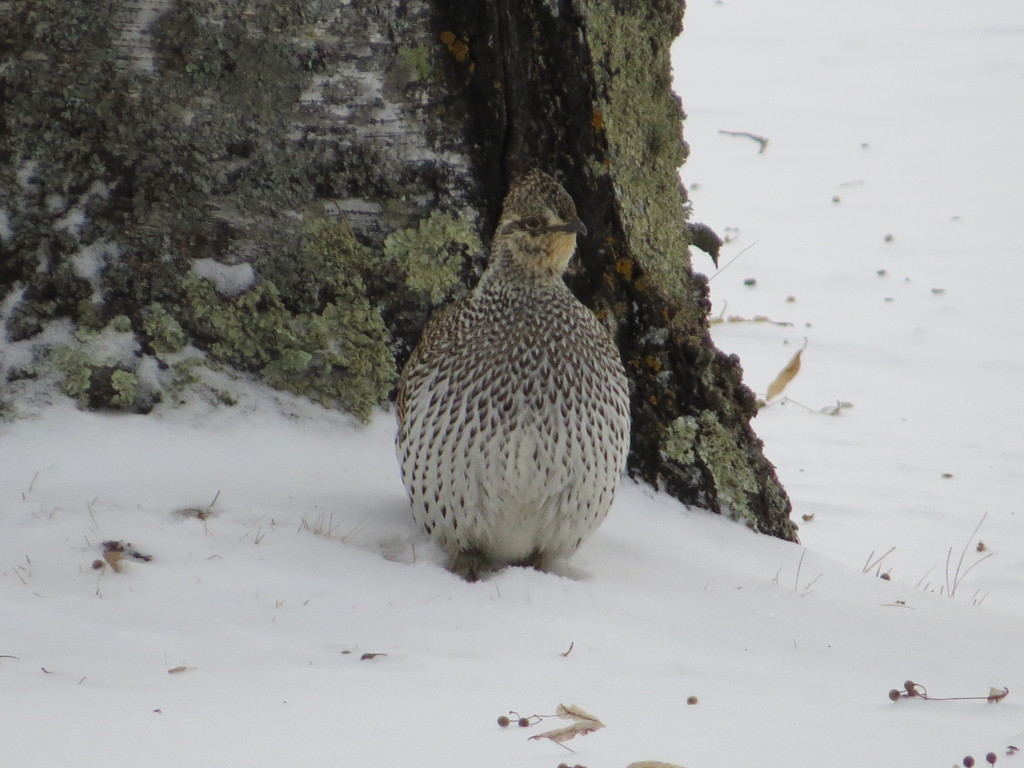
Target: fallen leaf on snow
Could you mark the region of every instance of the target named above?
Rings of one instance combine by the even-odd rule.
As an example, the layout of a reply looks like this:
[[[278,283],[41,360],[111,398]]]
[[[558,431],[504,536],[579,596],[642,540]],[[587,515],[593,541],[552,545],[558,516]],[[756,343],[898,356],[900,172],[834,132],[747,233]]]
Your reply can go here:
[[[121,552],[114,550],[104,551],[103,558],[115,573],[123,572],[121,562],[124,556]]]
[[[796,352],[784,368],[779,373],[773,381],[769,384],[766,395],[766,400],[770,400],[779,395],[800,371],[802,353],[808,343],[805,341],[804,346]]]
[[[559,704],[556,710],[557,716],[564,719],[571,719],[576,721],[566,727],[545,732],[530,737],[531,740],[542,739],[547,739],[560,744],[573,738],[578,735],[586,735],[604,727],[602,721],[575,705],[567,705]]]
[[[147,555],[140,552],[129,543],[122,541],[111,540],[103,542],[103,559],[115,573],[121,573],[123,569],[123,561],[128,558],[143,562],[149,562],[154,558],[150,555]],[[93,567],[97,568],[94,562]]]

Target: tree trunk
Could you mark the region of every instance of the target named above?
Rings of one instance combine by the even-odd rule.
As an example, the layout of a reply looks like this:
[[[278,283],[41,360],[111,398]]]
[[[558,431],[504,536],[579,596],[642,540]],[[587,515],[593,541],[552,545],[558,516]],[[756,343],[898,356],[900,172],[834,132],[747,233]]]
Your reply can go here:
[[[678,0],[391,0],[22,0],[0,3],[0,281],[6,409],[16,411],[19,399],[57,385],[86,407],[148,411],[158,403],[203,395],[230,403],[230,371],[253,373],[273,385],[364,416],[390,398],[395,378],[431,309],[469,290],[480,270],[508,180],[535,166],[562,178],[591,234],[583,240],[569,286],[613,331],[632,381],[633,431],[630,471],[691,504],[734,515],[759,531],[795,540],[788,500],[748,423],[757,410],[736,360],[714,349],[707,330],[707,280],[690,268],[686,196],[676,174],[686,155],[679,106],[670,89],[669,46],[682,27]]]

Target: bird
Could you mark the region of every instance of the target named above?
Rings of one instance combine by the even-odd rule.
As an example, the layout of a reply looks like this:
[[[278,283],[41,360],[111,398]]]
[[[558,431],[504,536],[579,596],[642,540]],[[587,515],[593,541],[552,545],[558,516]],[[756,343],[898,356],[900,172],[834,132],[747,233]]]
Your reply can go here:
[[[569,193],[550,174],[533,169],[510,184],[491,244],[488,264],[468,296],[442,307],[430,318],[400,377],[397,392],[397,455],[414,522],[447,553],[449,570],[470,582],[510,564],[547,570],[554,561],[572,554],[606,518],[625,468],[630,440],[629,388],[621,357],[611,336],[592,311],[573,295],[562,278],[576,248],[576,237],[587,233]]]

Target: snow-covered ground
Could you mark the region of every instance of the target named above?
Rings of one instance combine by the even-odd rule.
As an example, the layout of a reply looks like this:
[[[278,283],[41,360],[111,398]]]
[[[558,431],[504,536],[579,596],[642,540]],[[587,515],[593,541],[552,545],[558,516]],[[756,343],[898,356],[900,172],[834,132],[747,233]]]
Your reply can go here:
[[[716,315],[790,323],[724,322],[714,327],[718,345],[742,357],[750,386],[761,392],[807,339],[800,373],[754,422],[793,499],[804,546],[787,545],[627,483],[604,527],[555,576],[513,568],[479,584],[465,584],[440,568],[438,555],[409,522],[392,450],[392,415],[359,429],[345,417],[262,392],[242,392],[237,408],[212,411],[200,404],[147,417],[94,415],[59,404],[37,418],[0,426],[0,754],[9,765],[470,766],[623,768],[632,761],[660,760],[687,766],[947,766],[994,751],[1001,765],[1024,761],[1006,748],[1024,745],[1024,508],[1024,407],[1015,387],[1024,377],[1024,335],[1016,300],[1024,278],[1024,251],[1017,230],[1024,205],[1024,164],[1019,135],[1024,109],[1024,8],[1017,0],[935,1],[690,0],[677,62],[692,154],[683,176],[693,189],[694,217],[734,236],[711,283]],[[567,743],[576,753],[532,736],[566,721],[502,729],[494,721],[505,712],[549,714],[559,703],[576,704],[603,720],[605,728]],[[888,700],[910,678],[934,696],[986,696],[992,686],[1012,689],[1004,702]],[[131,543],[117,567],[93,568],[106,540]],[[718,131],[748,132],[769,139],[763,155],[754,141]],[[963,548],[962,582],[948,595]]]

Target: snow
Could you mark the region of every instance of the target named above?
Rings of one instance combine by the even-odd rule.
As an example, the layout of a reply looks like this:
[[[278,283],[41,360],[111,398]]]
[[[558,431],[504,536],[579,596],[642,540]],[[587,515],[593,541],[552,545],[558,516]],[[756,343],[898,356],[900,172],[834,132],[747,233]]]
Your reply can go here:
[[[202,279],[212,281],[218,293],[229,296],[237,296],[252,288],[256,281],[256,274],[250,263],[226,264],[211,258],[192,259],[192,271]]]
[[[679,47],[679,73],[701,73],[678,84],[690,113],[686,136],[695,150],[682,175],[692,184],[696,216],[719,230],[736,227],[740,235],[723,251],[723,267],[744,248],[750,248],[712,281],[714,313],[792,322],[790,329],[764,324],[723,323],[714,334],[721,348],[741,355],[749,384],[761,393],[806,337],[802,371],[784,393],[796,403],[770,406],[759,415],[756,426],[797,505],[805,501],[822,510],[802,531],[802,542],[845,563],[897,546],[884,565],[905,580],[944,584],[947,548],[959,548],[986,511],[980,538],[999,552],[962,584],[968,595],[979,589],[988,606],[1024,611],[1024,520],[1017,512],[1024,457],[1019,434],[1024,408],[1016,395],[1023,335],[1013,317],[1017,288],[1024,276],[1020,246],[1009,223],[1024,204],[1022,153],[1015,148],[1012,113],[1024,81],[1024,7],[1003,1],[974,5],[876,2],[823,14],[809,3],[792,2],[792,22],[781,41],[755,32],[771,26],[776,7],[738,2],[692,5],[687,15],[692,38]],[[764,155],[749,140],[717,134],[723,127],[768,137]],[[838,401],[855,406],[834,420],[809,412]],[[857,498],[835,501],[848,488]]]
[[[662,760],[687,766],[950,765],[991,751],[1013,766],[1005,747],[1022,742],[1024,547],[1022,408],[1016,386],[1024,373],[1016,295],[1024,264],[1013,226],[1021,208],[1020,87],[1024,81],[1024,8],[1008,1],[832,3],[691,0],[677,62],[692,155],[685,169],[697,220],[737,233],[711,283],[715,315],[765,316],[792,326],[737,321],[714,326],[717,344],[741,356],[749,385],[761,393],[807,338],[800,373],[754,422],[794,502],[804,546],[782,543],[627,482],[605,526],[553,575],[512,568],[476,585],[451,577],[409,519],[392,449],[393,415],[380,413],[364,428],[342,415],[237,382],[238,406],[216,410],[199,403],[143,416],[80,413],[65,401],[0,429],[0,754],[12,764],[97,766],[134,760],[156,765],[470,765],[620,768],[636,760]],[[508,710],[550,714],[558,703],[579,704],[607,727],[568,743],[577,753],[527,737],[561,723],[499,729],[494,720]],[[936,696],[986,696],[991,685],[1012,690],[1005,702],[888,700],[910,678]],[[124,559],[120,572],[92,566],[108,540],[128,542],[152,561]],[[965,565],[989,553],[947,597],[945,561],[969,543]],[[724,128],[768,137],[763,155],[751,140],[718,134]],[[862,568],[894,547],[875,570]],[[821,409],[850,402],[834,417]]]
[[[109,263],[117,260],[120,256],[120,246],[116,243],[104,240],[98,240],[82,247],[72,256],[71,263],[75,276],[87,280],[93,288],[93,297],[97,302],[101,300],[100,289],[102,272]],[[85,223],[84,211],[79,228]]]
[[[130,329],[130,325],[126,322],[113,322],[93,334],[83,335],[82,342],[82,351],[87,359],[99,365],[112,366],[125,366],[127,370],[141,354],[137,337]]]

